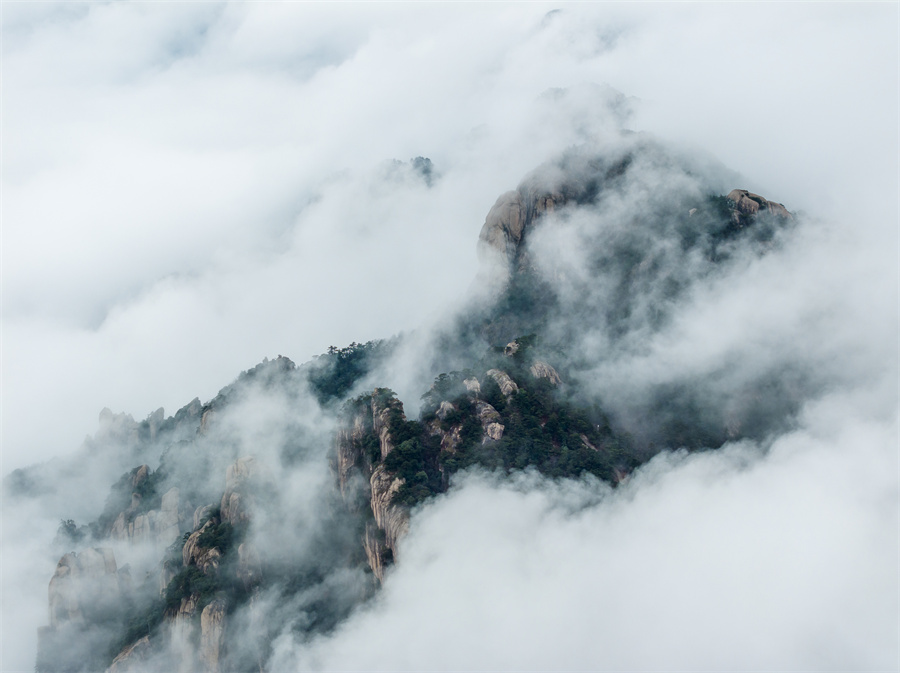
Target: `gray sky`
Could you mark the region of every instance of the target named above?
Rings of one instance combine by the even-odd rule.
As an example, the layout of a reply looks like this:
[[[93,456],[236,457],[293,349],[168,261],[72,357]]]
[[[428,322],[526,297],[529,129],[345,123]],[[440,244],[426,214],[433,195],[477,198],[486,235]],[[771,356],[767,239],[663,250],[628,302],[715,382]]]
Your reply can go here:
[[[478,475],[415,517],[403,558],[379,602],[350,621],[334,638],[305,646],[284,638],[278,650],[281,662],[355,670],[378,656],[386,669],[421,669],[439,649],[448,668],[584,668],[718,670],[742,667],[766,670],[897,669],[898,6],[886,3],[564,4],[463,5],[251,3],[2,4],[2,66],[2,473],[76,449],[104,406],[142,418],[161,405],[170,414],[197,395],[204,401],[265,356],[285,355],[300,363],[330,346],[382,337],[432,323],[462,301],[478,269],[474,243],[491,204],[537,164],[609,127],[588,96],[555,106],[539,96],[545,89],[604,82],[639,100],[633,128],[714,156],[744,177],[743,186],[810,216],[802,244],[733,276],[695,301],[647,358],[628,366],[697,368],[740,342],[753,352],[808,353],[843,374],[840,387],[808,405],[795,432],[773,439],[768,455],[746,443],[715,455],[658,458],[621,491],[532,481],[498,489]],[[391,160],[429,156],[440,176],[431,189]],[[383,640],[384,624],[415,635],[416,646],[399,653]],[[20,638],[42,623],[44,606],[28,604]],[[28,525],[7,526],[4,560],[10,569],[10,539],[28,540]],[[23,568],[39,541],[15,549]],[[32,574],[43,593],[48,577],[42,568]],[[30,671],[32,649],[16,658]]]

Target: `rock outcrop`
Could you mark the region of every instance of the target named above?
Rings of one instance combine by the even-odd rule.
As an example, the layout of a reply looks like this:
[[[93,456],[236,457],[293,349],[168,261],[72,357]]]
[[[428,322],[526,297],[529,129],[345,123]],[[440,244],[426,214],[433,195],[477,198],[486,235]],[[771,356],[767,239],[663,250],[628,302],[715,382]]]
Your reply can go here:
[[[407,508],[392,503],[393,497],[404,483],[403,479],[390,474],[381,464],[374,469],[370,480],[371,494],[370,502],[375,521],[379,528],[384,531],[385,539],[385,544],[397,557],[397,542],[408,532],[409,514]]]
[[[402,409],[402,403],[394,397],[384,398],[382,389],[377,389],[372,397],[372,405],[373,427],[379,438],[381,455],[383,461],[394,448],[394,442],[390,428],[392,415],[399,414],[405,420]]]
[[[259,466],[254,457],[249,456],[238,459],[226,469],[226,487],[220,505],[221,519],[234,525],[249,521],[254,498],[253,488],[253,482],[260,472]]]
[[[182,549],[183,567],[193,565],[199,568],[204,574],[217,571],[221,557],[221,551],[215,547],[209,547],[201,545],[201,536],[220,522],[215,518],[211,518],[199,529],[190,534]]]
[[[383,533],[374,522],[367,522],[364,535],[364,548],[368,565],[372,570],[374,575],[380,582],[384,582],[384,575],[389,559],[393,558],[391,550],[386,546]]]
[[[478,379],[474,377],[470,377],[463,380],[463,384],[469,394],[477,398],[481,393],[481,388]]]
[[[150,641],[149,636],[144,636],[121,651],[114,659],[111,665],[106,669],[106,673],[141,673],[144,663],[149,657],[152,651],[152,647]]]
[[[56,671],[104,669],[110,661],[104,655],[112,645],[116,634],[109,629],[97,629],[99,623],[114,623],[127,617],[129,583],[126,570],[119,570],[112,550],[108,548],[92,548],[65,554],[58,563],[48,588],[49,626],[39,628],[36,667],[37,671]]]
[[[508,399],[518,392],[518,386],[507,373],[497,369],[490,369],[485,373],[489,376],[497,383],[500,388],[502,394]]]
[[[361,449],[364,436],[371,427],[371,415],[364,413],[354,415],[348,426],[343,426],[336,432],[335,443],[336,465],[339,487],[343,498],[350,506],[352,500],[349,493],[352,473],[358,469],[362,459]]]
[[[141,499],[134,494],[129,508],[119,513],[110,530],[110,538],[117,540],[126,540],[135,544],[146,543],[153,543],[166,547],[177,539],[180,533],[181,523],[179,490],[173,487],[162,496],[160,509],[140,513]],[[146,477],[146,472],[140,473],[144,478],[135,485],[136,489]],[[139,470],[145,470],[147,466],[142,466]]]
[[[478,401],[475,405],[476,414],[482,426],[484,433],[483,443],[489,440],[500,440],[506,427],[500,423],[501,416],[492,405],[482,401]]]
[[[86,613],[105,611],[120,601],[120,590],[115,557],[113,551],[108,548],[84,549],[81,553],[70,552],[61,558],[49,586],[50,627],[54,628],[69,622],[84,623]]]
[[[340,491],[346,504],[354,512],[361,506],[368,506],[375,522],[367,524],[362,542],[370,568],[379,580],[383,579],[386,560],[396,558],[398,542],[408,530],[409,520],[408,508],[393,502],[395,496],[404,484],[404,480],[386,469],[383,462],[395,448],[394,428],[397,423],[406,423],[402,404],[385,389],[376,389],[366,403],[362,404],[336,433],[335,448],[335,463]],[[362,446],[374,437],[378,444],[371,447],[372,454]],[[453,410],[453,406],[448,403],[440,408],[445,416]],[[366,492],[365,505],[361,505],[360,492]]]
[[[761,196],[742,189],[734,189],[726,197],[734,203],[735,212],[739,215],[751,216],[756,215],[762,212],[766,212],[772,215],[789,220],[793,218],[790,212],[782,204],[768,200]]]
[[[552,213],[566,204],[573,195],[565,188],[538,189],[534,184],[522,184],[518,189],[502,194],[488,213],[479,236],[479,254],[482,260],[500,262],[500,267],[505,268],[507,273],[516,267],[520,260],[527,232],[540,218]]]
[[[223,599],[215,599],[202,609],[200,620],[200,643],[199,654],[202,670],[206,673],[219,673],[221,656],[224,639],[226,604]]]
[[[563,382],[556,370],[549,364],[543,361],[535,361],[530,368],[531,375],[537,378],[542,378],[548,380],[554,387],[559,385]]]

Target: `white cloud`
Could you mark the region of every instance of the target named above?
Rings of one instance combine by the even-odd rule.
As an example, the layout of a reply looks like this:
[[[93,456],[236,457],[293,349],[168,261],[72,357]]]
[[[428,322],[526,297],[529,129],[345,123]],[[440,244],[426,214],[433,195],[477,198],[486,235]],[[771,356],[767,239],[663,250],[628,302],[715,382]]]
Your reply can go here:
[[[531,492],[475,478],[419,515],[404,555],[378,604],[309,652],[285,645],[284,656],[329,666],[532,668],[896,668],[896,445],[897,369],[898,69],[896,4],[567,4],[550,16],[551,5],[355,5],[353,10],[300,3],[3,4],[3,49],[3,377],[2,472],[73,450],[106,405],[141,417],[163,404],[169,414],[195,396],[208,400],[241,370],[280,352],[300,362],[329,346],[386,336],[432,322],[461,300],[474,276],[476,235],[493,201],[541,161],[607,127],[586,98],[555,107],[538,98],[545,89],[605,81],[640,101],[634,126],[676,143],[708,152],[747,177],[744,186],[826,221],[785,271],[761,264],[695,304],[673,341],[657,344],[656,359],[689,369],[743,341],[741,333],[706,334],[699,354],[696,331],[723,312],[780,355],[802,350],[844,372],[844,390],[810,408],[801,430],[777,440],[767,455],[741,445],[717,455],[656,459],[629,487],[568,515],[560,504],[597,497],[595,487],[530,483]],[[26,635],[40,611],[21,594],[4,604],[4,643],[10,643],[10,608],[22,616],[15,649],[4,646],[4,665],[31,670],[34,655]],[[4,510],[4,573],[23,577],[47,533],[13,526]],[[442,177],[431,190],[414,180],[385,178],[385,161],[430,156]],[[375,635],[376,619],[416,634],[402,651]],[[41,601],[46,580],[23,581]],[[792,313],[808,300],[808,314]]]
[[[838,395],[808,409],[805,429],[780,437],[767,451],[750,444],[731,445],[711,454],[660,454],[616,491],[596,482],[550,482],[528,474],[511,483],[476,474],[465,479],[450,494],[417,512],[400,558],[377,601],[344,624],[335,635],[305,647],[283,640],[273,666],[336,670],[890,670],[897,665],[896,537],[884,534],[897,528],[896,422],[870,418],[849,399]]]

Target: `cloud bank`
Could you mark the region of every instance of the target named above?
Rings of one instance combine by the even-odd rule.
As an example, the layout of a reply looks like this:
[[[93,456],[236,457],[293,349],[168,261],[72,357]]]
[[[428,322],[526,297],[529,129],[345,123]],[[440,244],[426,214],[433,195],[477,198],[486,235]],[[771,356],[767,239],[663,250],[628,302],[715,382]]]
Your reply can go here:
[[[895,670],[898,665],[897,415],[897,7],[892,5],[582,5],[426,6],[354,6],[354,13],[307,4],[4,4],[3,9],[3,472],[73,450],[104,406],[142,418],[162,404],[170,413],[197,395],[207,401],[240,370],[280,352],[300,362],[328,347],[429,326],[463,302],[477,269],[474,241],[496,197],[566,147],[603,137],[611,125],[584,84],[603,81],[634,97],[629,126],[715,157],[744,176],[740,184],[808,215],[792,245],[697,291],[669,328],[637,354],[603,363],[588,379],[627,391],[737,363],[806,362],[825,368],[827,382],[787,434],[727,446],[717,454],[662,454],[614,492],[597,483],[552,483],[527,474],[510,483],[471,473],[446,496],[416,513],[399,563],[378,598],[329,636],[306,641],[286,632],[276,643],[271,670],[304,666],[324,669],[651,670]],[[100,506],[110,479],[92,473],[27,511],[3,508],[3,670],[32,670],[35,628],[45,623],[46,584],[58,557],[47,546],[62,515],[86,516]],[[282,509],[304,511],[325,477],[318,463],[285,479],[297,479]],[[430,185],[407,161],[429,156],[436,170]],[[559,86],[575,92],[562,100],[541,94]],[[259,419],[278,417],[277,405],[265,405]],[[71,495],[84,484],[96,491],[82,500]]]

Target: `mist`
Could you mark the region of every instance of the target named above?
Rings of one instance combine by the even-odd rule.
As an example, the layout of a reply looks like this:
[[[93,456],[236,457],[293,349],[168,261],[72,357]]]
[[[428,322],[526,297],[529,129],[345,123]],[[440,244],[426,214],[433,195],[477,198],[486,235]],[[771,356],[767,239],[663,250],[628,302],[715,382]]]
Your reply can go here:
[[[39,462],[47,490],[25,501],[3,493],[3,671],[33,670],[38,627],[47,624],[47,584],[65,547],[56,534],[61,518],[85,524],[101,515],[112,483],[138,465],[176,464],[191,509],[215,503],[233,461],[253,453],[269,496],[249,532],[270,571],[300,567],[311,588],[293,594],[279,581],[234,620],[250,644],[264,641],[267,670],[896,670],[898,666],[898,300],[898,13],[894,4],[454,6],[261,4],[6,4],[2,6],[3,139],[2,476]],[[434,351],[458,316],[487,300],[475,243],[497,197],[563,157],[613,152],[636,141],[657,144],[681,164],[635,168],[617,199],[572,209],[534,233],[528,250],[560,300],[551,318],[576,384],[610,411],[617,428],[660,453],[615,488],[595,479],[551,480],[531,471],[505,476],[475,469],[455,475],[448,492],[414,509],[400,557],[377,592],[356,564],[359,531],[344,520],[328,459],[338,412],[317,400],[298,374],[286,388],[244,387],[189,454],[177,454],[160,441],[137,441],[132,427],[162,406],[167,417],[196,398],[206,404],[241,371],[281,354],[300,364],[329,348],[404,334],[399,348],[352,391],[392,387],[412,418],[432,379],[471,353]],[[610,306],[610,291],[585,251],[613,249],[632,234],[625,222],[652,211],[653,199],[700,197],[744,187],[785,205],[796,217],[789,230],[713,269],[669,247],[664,235],[640,243],[658,263],[625,326],[577,315]],[[741,428],[716,451],[687,452],[664,427],[659,390]],[[136,584],[151,572],[159,550],[122,545],[112,545]],[[661,303],[659,278],[678,279],[681,295]],[[146,670],[168,670],[177,651],[146,662]],[[261,655],[248,644],[243,662]]]

